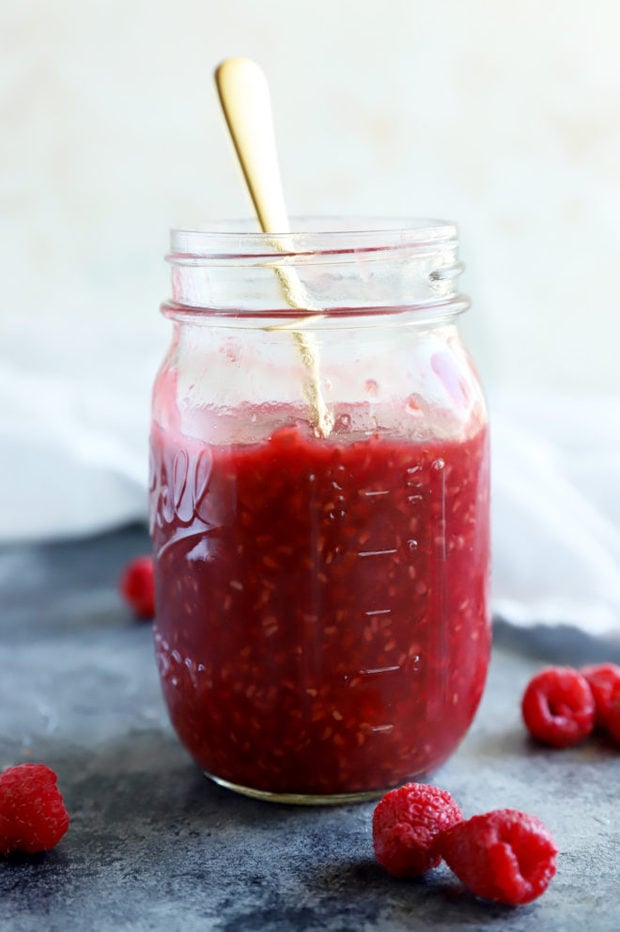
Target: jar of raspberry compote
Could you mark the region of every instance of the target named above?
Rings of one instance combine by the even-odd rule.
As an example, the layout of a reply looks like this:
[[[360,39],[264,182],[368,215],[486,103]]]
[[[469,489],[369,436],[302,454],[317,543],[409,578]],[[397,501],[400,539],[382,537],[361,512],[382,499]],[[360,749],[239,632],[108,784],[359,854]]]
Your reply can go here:
[[[172,298],[162,306],[173,327],[173,339],[153,389],[151,524],[155,558],[157,615],[154,637],[164,697],[180,739],[204,771],[220,784],[251,796],[289,802],[336,802],[371,798],[402,782],[428,774],[454,751],[469,727],[482,694],[489,656],[489,467],[486,407],[476,372],[457,328],[457,317],[469,304],[457,291],[458,241],[455,226],[444,222],[296,222],[295,232],[277,238],[239,226],[171,233]]]

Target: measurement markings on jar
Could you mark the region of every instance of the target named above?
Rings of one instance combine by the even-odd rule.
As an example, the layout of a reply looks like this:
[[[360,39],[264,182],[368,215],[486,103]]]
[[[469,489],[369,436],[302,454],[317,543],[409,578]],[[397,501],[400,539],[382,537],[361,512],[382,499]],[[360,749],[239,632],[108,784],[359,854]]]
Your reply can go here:
[[[392,610],[390,609],[384,609],[382,610],[376,610],[366,611],[364,614],[367,616],[373,616],[391,614]]]
[[[358,557],[365,557],[383,555],[392,555],[398,553],[398,548],[381,550],[371,551],[364,551],[358,552]]]
[[[391,490],[364,490],[360,493],[367,497],[378,496],[389,495]]]
[[[378,668],[371,668],[359,670],[358,676],[376,675],[389,672],[394,672],[400,670],[401,666],[399,664]]]

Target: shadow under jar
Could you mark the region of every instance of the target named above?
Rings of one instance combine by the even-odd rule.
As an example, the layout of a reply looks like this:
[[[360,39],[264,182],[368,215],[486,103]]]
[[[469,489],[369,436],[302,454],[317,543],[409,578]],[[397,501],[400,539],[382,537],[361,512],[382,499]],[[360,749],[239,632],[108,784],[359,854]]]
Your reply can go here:
[[[172,298],[162,310],[173,321],[173,340],[154,386],[150,496],[156,579],[156,651],[165,701],[181,741],[206,773],[219,783],[246,794],[280,801],[326,803],[371,798],[406,780],[426,775],[453,753],[471,723],[483,691],[489,656],[489,473],[487,419],[480,383],[455,321],[469,303],[455,288],[460,266],[455,226],[442,222],[314,221],[296,222],[296,232],[278,238],[237,228],[172,232]],[[293,270],[316,313],[289,307],[277,269]],[[332,429],[317,428],[317,387]]]

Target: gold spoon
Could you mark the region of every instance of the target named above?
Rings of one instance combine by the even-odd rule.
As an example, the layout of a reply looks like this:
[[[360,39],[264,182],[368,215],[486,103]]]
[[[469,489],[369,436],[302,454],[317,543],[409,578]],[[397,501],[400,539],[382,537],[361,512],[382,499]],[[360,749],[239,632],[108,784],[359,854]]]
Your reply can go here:
[[[215,70],[215,79],[221,104],[243,174],[262,230],[273,235],[272,244],[278,250],[287,252],[286,235],[291,231],[280,177],[269,88],[264,71],[251,59],[236,57],[224,60]],[[314,335],[297,329],[306,323],[321,316],[321,309],[312,301],[294,268],[275,265],[274,269],[282,288],[285,299],[290,307],[320,312],[310,318],[300,319],[272,329],[288,329],[294,327],[293,336],[298,346],[307,374],[306,397],[310,407],[315,429],[321,437],[329,436],[333,426],[333,416],[327,407],[321,391],[319,347]]]

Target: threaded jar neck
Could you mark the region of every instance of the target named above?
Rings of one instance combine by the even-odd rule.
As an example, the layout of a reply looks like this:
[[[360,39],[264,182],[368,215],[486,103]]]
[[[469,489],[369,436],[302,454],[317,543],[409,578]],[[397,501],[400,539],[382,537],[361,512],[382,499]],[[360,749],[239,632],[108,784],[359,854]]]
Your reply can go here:
[[[323,321],[335,318],[415,311],[423,316],[451,316],[469,307],[469,300],[458,291],[458,278],[464,267],[458,257],[459,244],[456,226],[446,221],[354,218],[294,218],[291,222],[292,231],[276,235],[256,232],[254,222],[216,224],[204,229],[171,231],[171,250],[167,257],[172,269],[172,301],[163,308],[171,316],[210,314],[225,316],[295,318],[323,316]],[[291,278],[300,285],[294,304],[282,281]]]

